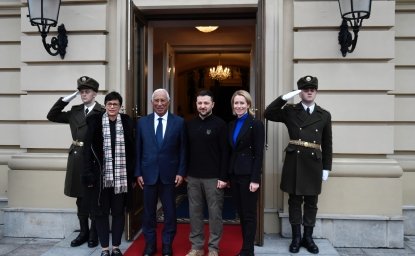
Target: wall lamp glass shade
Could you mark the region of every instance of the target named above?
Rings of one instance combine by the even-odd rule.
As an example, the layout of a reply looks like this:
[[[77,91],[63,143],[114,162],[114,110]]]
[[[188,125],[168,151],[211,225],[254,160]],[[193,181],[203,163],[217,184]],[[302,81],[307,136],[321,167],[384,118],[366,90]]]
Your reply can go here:
[[[372,0],[338,0],[339,4],[340,12],[342,19],[342,23],[340,27],[340,31],[338,36],[338,40],[341,47],[340,51],[342,52],[343,57],[345,57],[347,53],[353,52],[356,46],[357,41],[358,37],[358,33],[362,25],[362,20],[370,17]],[[354,34],[353,38],[351,34],[348,29],[350,24]]]
[[[46,42],[46,38],[48,33],[49,33],[50,27],[56,27],[59,15],[61,0],[28,0],[29,18],[32,26],[37,26],[42,38],[43,45],[48,53],[53,56],[60,55],[63,60],[66,53],[66,49],[68,41],[67,38],[65,26],[62,23],[58,28],[58,33],[57,37],[52,37],[50,44]]]

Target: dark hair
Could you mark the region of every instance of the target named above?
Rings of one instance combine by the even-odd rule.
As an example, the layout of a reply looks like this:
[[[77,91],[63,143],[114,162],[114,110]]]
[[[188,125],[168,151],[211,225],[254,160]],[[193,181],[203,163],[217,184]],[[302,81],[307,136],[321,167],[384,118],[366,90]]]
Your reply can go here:
[[[119,92],[113,91],[109,93],[105,96],[104,103],[105,106],[108,101],[116,100],[120,101],[119,102],[121,106],[123,102],[122,96],[118,93]]]
[[[214,102],[214,97],[212,92],[208,90],[203,89],[201,90],[196,94],[196,98],[200,96],[207,96],[211,97],[212,102]]]

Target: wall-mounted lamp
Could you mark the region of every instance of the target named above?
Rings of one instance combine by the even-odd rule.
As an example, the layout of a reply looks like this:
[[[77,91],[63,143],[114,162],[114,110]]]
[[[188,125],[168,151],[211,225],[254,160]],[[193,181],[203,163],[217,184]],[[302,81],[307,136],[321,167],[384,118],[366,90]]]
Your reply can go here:
[[[37,26],[42,38],[43,45],[48,53],[53,56],[60,55],[63,60],[66,53],[66,49],[68,42],[65,26],[62,23],[58,28],[58,36],[51,39],[51,43],[46,43],[46,39],[48,32],[49,34],[50,27],[56,27],[58,19],[61,0],[28,0],[29,18],[32,26]]]
[[[371,7],[372,0],[338,0],[341,16],[343,20],[340,27],[340,31],[338,36],[338,40],[341,47],[340,51],[342,52],[343,57],[345,57],[347,53],[353,52],[356,46],[358,35],[359,30],[362,24],[363,19],[366,19],[370,17]],[[354,33],[354,37],[352,40],[352,36],[348,29],[348,21]],[[351,47],[351,49],[348,48]]]

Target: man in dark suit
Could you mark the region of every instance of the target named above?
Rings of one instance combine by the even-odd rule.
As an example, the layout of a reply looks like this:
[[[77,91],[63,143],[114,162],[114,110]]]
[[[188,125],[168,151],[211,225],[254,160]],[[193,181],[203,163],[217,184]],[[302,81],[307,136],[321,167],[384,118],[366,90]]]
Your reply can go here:
[[[184,121],[181,117],[169,113],[168,110],[170,99],[168,92],[164,89],[156,89],[152,96],[153,113],[141,118],[137,123],[136,136],[136,146],[137,146],[135,175],[138,185],[143,189],[144,205],[143,226],[142,228],[146,243],[143,255],[148,256],[155,255],[157,250],[156,245],[156,214],[158,197],[163,205],[164,220],[164,226],[162,234],[162,255],[167,256],[172,255],[172,245],[176,231],[176,221],[175,188],[181,184],[185,175],[186,155],[186,141]]]
[[[295,253],[299,252],[300,246],[304,247],[310,252],[315,254],[320,251],[312,238],[313,229],[316,221],[318,196],[321,192],[322,180],[327,180],[329,172],[332,166],[332,135],[331,116],[328,111],[315,104],[315,100],[318,87],[318,78],[310,76],[306,76],[299,79],[297,83],[299,90],[288,93],[279,97],[270,104],[266,109],[264,115],[268,120],[285,123],[290,137],[289,143],[285,150],[286,154],[281,179],[281,189],[289,194],[289,220],[292,227],[292,241],[289,248],[290,252]],[[287,100],[298,94],[300,95],[301,102],[295,105],[286,104]],[[301,223],[304,227],[304,232],[303,237],[301,240]],[[302,215],[302,205],[304,202],[304,215]]]
[[[89,202],[85,198],[85,194],[84,187],[81,183],[81,173],[84,167],[83,150],[83,145],[87,130],[86,117],[105,112],[104,107],[95,101],[99,86],[98,82],[92,78],[85,76],[81,76],[77,81],[77,91],[65,97],[61,97],[52,107],[47,115],[49,121],[60,123],[69,123],[72,136],[72,144],[69,149],[66,177],[65,179],[64,194],[70,197],[76,197],[77,213],[80,224],[80,233],[71,243],[72,247],[80,246],[88,240],[88,247],[96,247],[98,244],[98,240],[94,222],[95,221],[91,221],[91,228],[89,230],[88,219],[90,208]],[[79,93],[83,104],[75,105],[68,111],[62,111]]]

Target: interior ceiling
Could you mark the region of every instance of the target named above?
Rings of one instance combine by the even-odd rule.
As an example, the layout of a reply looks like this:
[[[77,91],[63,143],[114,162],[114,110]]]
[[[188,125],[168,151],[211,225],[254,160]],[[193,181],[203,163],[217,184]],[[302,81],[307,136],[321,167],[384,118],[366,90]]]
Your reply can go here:
[[[171,21],[155,22],[151,24],[154,26],[154,53],[162,55],[166,43],[172,46],[175,51],[175,67],[177,72],[181,72],[193,68],[205,66],[217,66],[220,61],[223,66],[232,66],[249,67],[252,48],[255,41],[255,20],[229,20],[225,21],[221,20],[197,21],[193,20],[191,21]],[[204,33],[199,31],[194,27],[199,25],[210,25],[219,26],[218,30],[208,33]]]

